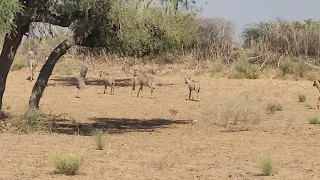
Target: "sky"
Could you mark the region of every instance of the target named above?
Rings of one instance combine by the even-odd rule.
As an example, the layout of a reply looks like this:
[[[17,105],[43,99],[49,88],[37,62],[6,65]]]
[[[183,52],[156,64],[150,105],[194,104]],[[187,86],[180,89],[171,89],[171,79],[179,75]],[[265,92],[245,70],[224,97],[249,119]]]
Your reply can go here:
[[[235,24],[236,28],[236,39],[239,40],[240,38],[241,30],[245,25],[250,24],[261,21],[265,21],[274,20],[278,17],[288,20],[296,20],[301,21],[310,18],[316,20],[320,20],[320,0],[206,0],[208,4],[205,4],[205,0],[199,0],[198,5],[204,8],[201,15],[204,17],[215,17],[222,18],[230,20]]]

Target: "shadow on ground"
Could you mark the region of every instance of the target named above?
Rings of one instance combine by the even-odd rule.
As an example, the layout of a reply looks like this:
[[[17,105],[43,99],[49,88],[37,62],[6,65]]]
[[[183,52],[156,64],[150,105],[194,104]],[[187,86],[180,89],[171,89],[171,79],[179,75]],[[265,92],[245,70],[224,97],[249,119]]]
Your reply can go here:
[[[69,86],[77,86],[77,81],[76,77],[70,77],[56,76],[50,79],[50,80],[60,84],[62,85]],[[102,79],[96,78],[90,78],[90,77],[86,79],[86,85],[98,86],[102,86],[104,85]],[[116,83],[115,82],[115,86],[124,87],[131,86],[131,78],[127,78],[123,79],[115,79]]]
[[[144,120],[138,119],[133,119],[119,118],[121,119],[113,118],[92,118],[93,123],[76,123],[69,121],[58,121],[54,123],[52,130],[54,133],[58,133],[72,135],[77,135],[90,136],[94,130],[99,129],[105,130],[109,133],[116,133],[137,132],[152,132],[160,128],[172,128],[176,125],[190,124],[194,121],[190,120],[179,120],[157,119]]]

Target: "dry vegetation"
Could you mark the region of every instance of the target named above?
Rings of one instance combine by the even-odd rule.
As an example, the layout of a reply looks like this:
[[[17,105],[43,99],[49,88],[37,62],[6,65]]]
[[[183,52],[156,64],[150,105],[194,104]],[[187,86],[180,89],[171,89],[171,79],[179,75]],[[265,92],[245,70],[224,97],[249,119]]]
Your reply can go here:
[[[77,179],[95,178],[100,179],[168,179],[173,177],[179,179],[261,179],[261,172],[266,176],[272,175],[274,179],[283,179],[289,177],[296,179],[304,178],[308,179],[319,178],[319,127],[309,124],[319,124],[318,111],[315,107],[318,94],[311,81],[320,77],[318,69],[320,48],[318,35],[320,30],[320,23],[309,20],[305,22],[290,22],[283,20],[259,23],[244,30],[245,44],[242,46],[233,42],[234,29],[231,22],[221,19],[207,19],[195,20],[189,17],[176,15],[162,24],[168,41],[142,46],[138,42],[146,40],[148,35],[132,28],[133,20],[137,18],[143,23],[149,21],[159,25],[157,19],[140,18],[139,13],[134,14],[132,7],[125,7],[128,11],[121,11],[121,16],[127,17],[129,12],[133,16],[128,21],[118,20],[124,25],[123,39],[127,38],[121,50],[126,52],[117,53],[119,49],[92,50],[88,56],[91,61],[87,77],[87,90],[79,91],[76,87],[74,79],[79,73],[83,57],[81,47],[73,47],[59,60],[49,81],[49,85],[44,94],[40,107],[43,112],[23,112],[33,84],[25,80],[27,73],[25,52],[30,46],[36,53],[36,59],[42,64],[55,46],[64,39],[67,33],[63,30],[57,30],[57,37],[45,37],[40,41],[30,38],[24,41],[12,66],[5,98],[5,110],[10,116],[0,120],[0,144],[4,145],[0,150],[0,163],[5,165],[0,171],[0,178],[13,179],[47,179],[54,176],[61,180],[69,178],[59,174],[77,175]],[[130,97],[133,69],[138,66],[146,74],[156,76],[159,81],[156,87],[154,99],[145,98],[148,91],[143,91],[144,98]],[[200,102],[187,101],[188,89],[182,78],[190,73],[201,81]],[[116,93],[113,97],[102,94],[103,85],[98,76],[99,70],[109,70],[116,78]],[[84,162],[82,157],[58,153],[52,160],[48,158],[51,152],[63,150],[74,153],[84,152],[88,158]],[[187,20],[193,23],[169,28],[171,24]],[[265,153],[272,153],[272,157],[263,157],[258,165],[255,160]],[[158,10],[156,17],[169,18]],[[274,161],[277,161],[277,171],[274,171]],[[299,102],[307,102],[308,109]],[[95,148],[92,144],[92,137],[87,136],[94,136]],[[153,16],[149,10],[144,10],[148,15]],[[104,130],[108,131],[107,141]]]

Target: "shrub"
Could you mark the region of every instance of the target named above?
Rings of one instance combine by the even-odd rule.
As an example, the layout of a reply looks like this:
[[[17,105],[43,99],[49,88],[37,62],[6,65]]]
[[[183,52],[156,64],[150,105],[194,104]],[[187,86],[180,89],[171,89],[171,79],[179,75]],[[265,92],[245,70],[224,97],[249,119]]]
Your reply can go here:
[[[263,156],[262,158],[261,156],[260,163],[260,168],[262,172],[263,175],[266,176],[270,176],[272,173],[275,167],[274,163],[271,157],[269,156]]]
[[[268,102],[267,108],[267,112],[270,114],[272,114],[277,111],[282,111],[283,109],[281,104],[277,102],[270,102],[269,104]]]
[[[310,117],[309,120],[309,124],[320,124],[320,119],[317,117]]]
[[[287,57],[283,59],[279,67],[281,71],[283,76],[287,75],[288,74],[293,74],[294,72],[294,63],[290,57]]]
[[[95,142],[96,142],[97,149],[99,150],[103,150],[105,146],[106,142],[105,133],[101,130],[95,130],[93,133]]]
[[[18,124],[18,128],[21,132],[28,133],[43,131],[51,131],[52,126],[54,119],[54,117],[47,115],[44,114],[38,110],[30,110],[32,111],[27,111],[21,116]]]
[[[276,21],[262,22],[257,23],[252,26],[245,28],[243,32],[246,47],[251,47],[254,43],[258,44],[262,47],[265,52],[275,52],[281,54],[287,53],[290,56],[295,56],[297,57],[302,56],[317,57],[320,44],[320,40],[318,36],[320,29],[320,23],[311,19],[306,20],[303,22],[293,21],[289,21],[282,19],[277,19]]]
[[[54,157],[53,162],[54,160],[54,165],[56,169],[57,173],[59,173],[67,175],[76,175],[79,170],[80,167],[83,162],[83,157],[77,157],[77,156],[64,153],[57,153]]]
[[[234,131],[239,131],[248,130],[251,126],[251,125],[259,123],[261,119],[260,113],[254,109],[254,105],[252,105],[252,101],[248,100],[247,97],[242,97],[242,96],[238,98],[228,102],[225,108],[221,113],[220,117],[222,122],[222,127],[224,127],[227,132]]]
[[[258,71],[259,67],[256,65],[251,64],[244,60],[240,60],[235,63],[233,71],[231,71],[231,75],[230,73],[229,78],[236,79],[241,79],[245,78],[250,79],[258,79],[259,77],[259,73],[260,72],[256,73]]]
[[[304,94],[298,94],[299,103],[300,102],[305,102],[306,100],[306,95]]]

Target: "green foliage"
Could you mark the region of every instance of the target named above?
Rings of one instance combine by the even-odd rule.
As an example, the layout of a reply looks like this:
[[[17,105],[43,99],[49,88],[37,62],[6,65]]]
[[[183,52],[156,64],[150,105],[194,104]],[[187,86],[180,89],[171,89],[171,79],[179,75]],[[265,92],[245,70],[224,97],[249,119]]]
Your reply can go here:
[[[154,6],[147,8],[136,7],[136,2],[122,2],[107,0],[99,0],[100,4],[94,8],[88,18],[75,24],[72,28],[78,36],[86,37],[86,43],[93,48],[99,46],[104,48],[109,52],[124,55],[140,57],[152,55],[157,55],[166,52],[181,50],[183,46],[189,46],[194,38],[195,28],[195,16],[190,13],[184,13],[180,12],[174,13],[167,13],[163,7]]]
[[[83,157],[77,157],[77,156],[64,153],[57,153],[54,157],[53,159],[55,168],[56,168],[57,172],[62,174],[69,175],[76,175],[79,170],[80,167],[83,162]]]
[[[290,57],[285,57],[281,62],[279,67],[281,71],[283,76],[288,75],[286,74],[291,74],[298,78],[302,78],[307,76],[310,69],[303,61],[304,60],[299,60],[298,58]]]
[[[260,168],[262,172],[263,175],[266,176],[270,176],[272,173],[275,167],[274,163],[271,156],[263,156],[262,158],[261,156],[260,163]]]
[[[165,52],[181,49],[183,45],[187,46],[190,45],[194,36],[194,31],[195,23],[194,16],[190,14],[186,14],[178,12],[175,14],[166,13],[162,8],[155,7],[144,9],[136,9],[133,4],[129,3],[123,4],[119,3],[114,5],[111,11],[112,17],[120,27],[118,37],[121,41],[121,45],[119,50],[121,54],[140,57],[147,55],[156,55]]]
[[[20,3],[18,1],[14,0],[3,0],[1,1],[0,2],[0,34],[8,32],[11,28],[13,17],[14,19],[14,14],[20,11],[21,9]]]
[[[250,79],[258,79],[259,77],[259,73],[255,73],[258,71],[259,67],[259,66],[251,64],[248,62],[244,60],[240,60],[236,62],[233,69],[229,75],[229,78],[237,79],[241,79],[245,78]]]

